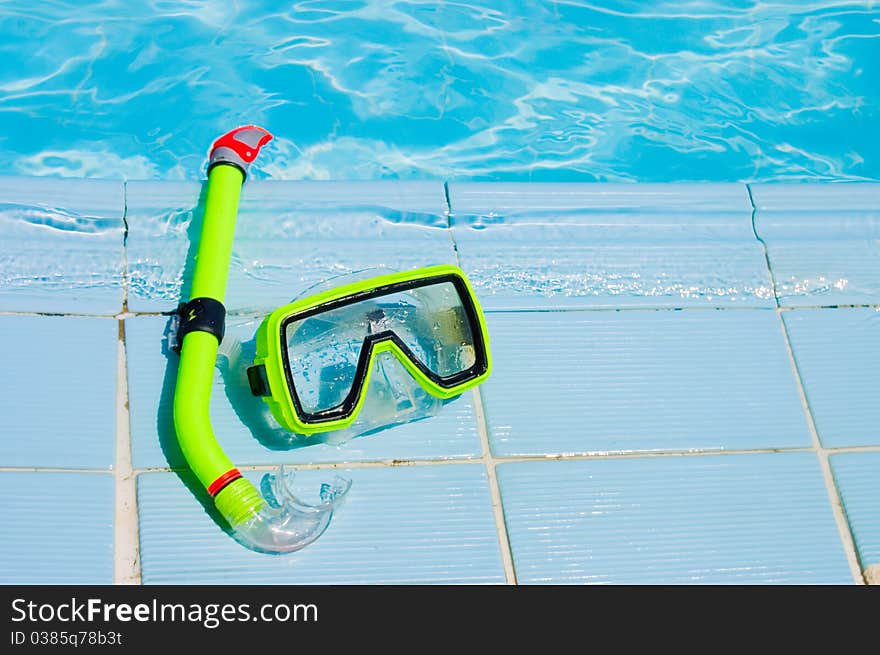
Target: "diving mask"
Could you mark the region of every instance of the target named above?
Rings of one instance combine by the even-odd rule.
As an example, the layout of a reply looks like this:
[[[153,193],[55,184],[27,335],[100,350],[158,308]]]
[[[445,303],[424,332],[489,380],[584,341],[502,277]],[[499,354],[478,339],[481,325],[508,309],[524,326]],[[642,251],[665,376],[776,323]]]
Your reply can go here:
[[[454,266],[445,265],[386,275],[332,289],[297,301],[273,311],[262,323],[256,335],[256,360],[247,372],[252,392],[265,399],[279,425],[294,433],[311,434],[349,428],[357,419],[382,356],[393,357],[422,389],[438,399],[451,399],[483,381],[491,371],[488,338],[481,309],[463,272]],[[378,427],[374,416],[371,427]],[[388,384],[384,378],[376,384]]]

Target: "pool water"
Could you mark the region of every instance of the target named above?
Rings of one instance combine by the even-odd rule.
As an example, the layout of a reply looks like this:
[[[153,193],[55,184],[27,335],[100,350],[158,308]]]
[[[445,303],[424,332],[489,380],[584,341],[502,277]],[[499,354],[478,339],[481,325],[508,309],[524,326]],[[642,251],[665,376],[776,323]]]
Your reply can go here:
[[[235,125],[253,121],[277,134],[254,175],[279,179],[436,179],[482,181],[749,181],[880,180],[880,8],[873,2],[820,1],[726,2],[713,0],[591,3],[586,1],[350,2],[316,0],[292,3],[191,0],[128,3],[104,0],[100,2],[3,3],[0,7],[0,165],[6,174],[133,179],[201,179],[210,140]]]

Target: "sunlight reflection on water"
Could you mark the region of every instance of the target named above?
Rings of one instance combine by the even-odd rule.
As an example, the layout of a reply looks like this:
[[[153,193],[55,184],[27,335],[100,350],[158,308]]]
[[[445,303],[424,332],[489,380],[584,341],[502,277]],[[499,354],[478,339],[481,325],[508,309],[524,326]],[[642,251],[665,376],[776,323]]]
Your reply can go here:
[[[4,171],[17,174],[142,179],[200,179],[208,143],[237,123],[257,122],[278,135],[254,175],[279,179],[435,178],[481,180],[622,181],[735,181],[880,179],[880,71],[880,9],[873,2],[723,2],[719,0],[590,3],[585,1],[367,2],[307,1],[279,10],[276,2],[159,1],[137,4],[105,0],[101,2],[4,4],[0,9],[0,122],[0,158]]]

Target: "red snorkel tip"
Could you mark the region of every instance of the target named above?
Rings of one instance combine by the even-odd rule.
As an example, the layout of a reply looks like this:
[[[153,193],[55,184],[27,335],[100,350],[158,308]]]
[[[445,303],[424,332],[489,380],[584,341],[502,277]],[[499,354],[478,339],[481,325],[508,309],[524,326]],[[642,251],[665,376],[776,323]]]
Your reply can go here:
[[[263,128],[255,125],[246,125],[237,128],[223,135],[213,143],[209,155],[208,171],[216,164],[224,163],[236,166],[246,175],[249,167],[259,154],[261,148],[272,139],[273,135]]]
[[[234,129],[222,136],[213,143],[210,153],[212,158],[218,148],[228,148],[235,152],[242,160],[249,164],[257,157],[261,148],[272,139],[273,135],[263,128],[255,125],[246,125]]]

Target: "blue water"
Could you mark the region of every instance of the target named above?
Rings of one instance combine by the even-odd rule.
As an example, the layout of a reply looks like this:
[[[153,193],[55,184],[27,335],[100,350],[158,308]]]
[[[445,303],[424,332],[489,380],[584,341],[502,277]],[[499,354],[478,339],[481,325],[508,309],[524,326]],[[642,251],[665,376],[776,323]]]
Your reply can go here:
[[[711,0],[636,2],[550,2],[498,0],[476,2],[306,1],[296,3],[194,0],[135,2],[107,0],[100,2],[0,2],[0,171],[13,174],[136,179],[200,179],[209,142],[231,127],[252,121],[277,134],[255,175],[280,179],[403,179],[609,181],[673,181],[880,180],[880,7],[873,2],[820,1],[730,2]]]

